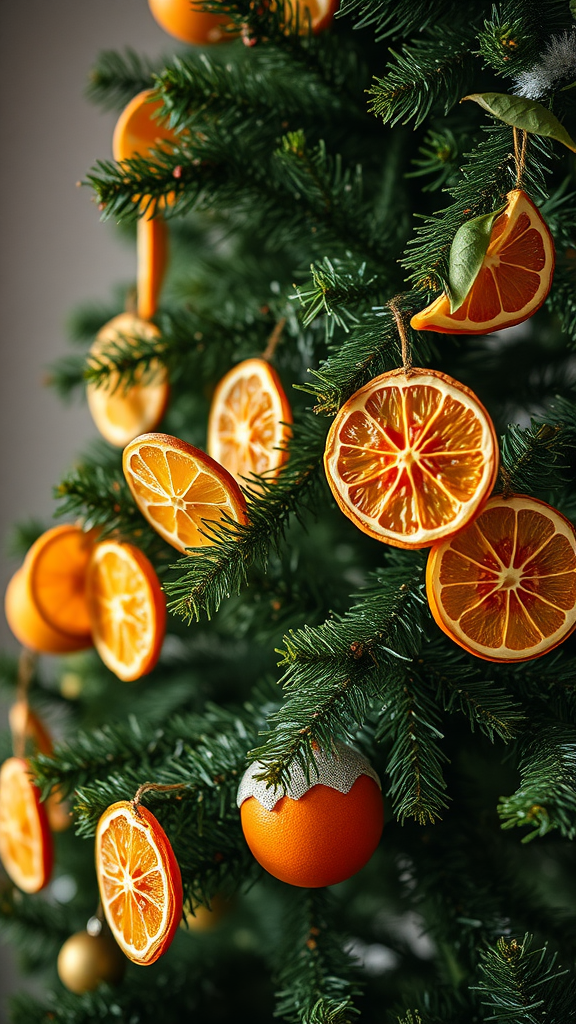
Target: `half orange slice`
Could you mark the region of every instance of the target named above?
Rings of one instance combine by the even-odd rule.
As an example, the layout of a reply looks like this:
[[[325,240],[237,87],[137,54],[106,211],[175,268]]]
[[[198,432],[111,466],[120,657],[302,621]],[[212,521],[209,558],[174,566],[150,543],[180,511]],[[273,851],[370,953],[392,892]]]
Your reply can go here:
[[[62,654],[74,652],[90,647],[93,643],[91,635],[74,636],[52,628],[40,614],[30,590],[29,566],[25,564],[11,577],[5,595],[5,613],[8,626],[18,641],[29,650],[45,654]]]
[[[123,447],[138,435],[157,426],[165,412],[169,396],[169,386],[165,368],[155,360],[146,370],[138,373],[136,382],[124,388],[119,382],[118,371],[113,371],[106,382],[98,387],[92,383],[87,384],[87,401],[93,419],[102,436],[113,445]],[[106,353],[120,343],[135,344],[138,337],[153,343],[160,335],[156,326],[132,314],[124,313],[112,319],[99,332],[90,350],[90,356],[94,363],[111,363]]]
[[[125,448],[123,458],[124,473],[130,489],[141,512],[163,539],[183,553],[189,548],[205,546],[215,542],[210,535],[201,532],[212,524],[220,522],[227,516],[239,523],[246,523],[246,502],[238,485],[229,472],[208,455],[189,444],[172,436],[156,433],[149,433],[138,437]]]
[[[255,475],[265,474],[269,480],[277,475],[279,468],[288,458],[286,444],[290,435],[291,409],[278,375],[266,360],[255,358],[243,361],[226,374],[216,388],[211,407],[208,428],[208,453],[219,463],[226,468],[239,484]]]
[[[450,313],[450,301],[446,292],[410,320],[414,329],[447,333],[480,334],[488,333],[518,324],[533,315],[545,301],[551,287],[555,263],[555,251],[551,234],[539,211],[523,190],[512,190],[507,197],[507,207],[494,223],[488,248],[481,268],[462,306],[454,312]]]
[[[124,681],[133,681],[150,672],[157,663],[165,633],[166,621],[165,600],[156,573],[146,556],[135,546],[110,540],[96,544],[88,569],[87,592],[95,646],[101,658],[108,668]]]
[[[327,479],[339,507],[357,527],[375,539],[403,548],[426,547],[463,527],[478,511],[494,486],[498,465],[497,440],[490,417],[473,392],[453,379],[435,370],[414,369],[408,377],[402,369],[378,376],[357,392],[342,406],[329,431],[324,458]]]
[[[477,518],[457,535],[435,546],[430,553],[427,568],[427,593],[432,614],[440,628],[458,644],[477,657],[499,662],[523,661],[543,655],[562,642],[576,628],[576,532],[570,522],[556,510],[543,502],[523,495],[507,498],[493,497]]]
[[[7,873],[17,887],[27,893],[36,893],[46,886],[50,878],[53,861],[53,846],[45,808],[40,801],[40,792],[31,779],[28,763],[23,759],[11,756],[0,767],[0,858]]]
[[[25,561],[28,571],[32,598],[41,616],[50,627],[70,636],[84,639],[91,646],[91,626],[86,597],[86,575],[88,564],[95,540],[94,532],[86,532],[71,523],[48,529],[29,549]]]
[[[122,801],[111,805],[99,820],[96,833],[96,870],[103,909],[113,935],[124,954],[135,963],[146,965],[153,963],[169,948],[182,914],[183,893],[180,870],[167,836],[154,815],[144,807],[134,808],[130,802]]]

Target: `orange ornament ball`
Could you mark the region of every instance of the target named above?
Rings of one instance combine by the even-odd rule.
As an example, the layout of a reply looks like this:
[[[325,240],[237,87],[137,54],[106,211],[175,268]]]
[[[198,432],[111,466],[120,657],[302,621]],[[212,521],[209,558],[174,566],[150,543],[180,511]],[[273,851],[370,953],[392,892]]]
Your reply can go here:
[[[264,768],[258,761],[250,767],[243,777],[238,794],[242,826],[247,843],[256,860],[273,876],[295,886],[315,888],[336,884],[354,875],[367,863],[379,843],[384,823],[382,794],[378,777],[367,761],[356,751],[344,744],[338,743],[334,752],[315,751],[317,774],[313,773],[309,784],[300,766],[293,768],[288,789],[273,789],[255,778]]]
[[[191,5],[191,0],[148,0],[150,9],[153,16],[162,29],[179,40],[190,44],[201,45],[213,44],[229,40],[234,36],[225,30],[230,24],[229,19],[225,16],[213,14],[195,9]]]

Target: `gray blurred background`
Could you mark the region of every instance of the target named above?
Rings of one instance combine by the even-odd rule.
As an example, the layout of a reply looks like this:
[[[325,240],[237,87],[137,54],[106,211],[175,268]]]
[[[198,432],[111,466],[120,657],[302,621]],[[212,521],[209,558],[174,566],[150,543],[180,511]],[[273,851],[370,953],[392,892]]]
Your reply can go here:
[[[47,364],[72,349],[66,344],[65,327],[70,308],[88,300],[107,300],[115,283],[129,281],[135,277],[135,249],[119,240],[112,227],[100,223],[89,189],[75,186],[97,158],[110,158],[115,114],[102,114],[83,98],[86,76],[99,50],[129,46],[154,57],[172,52],[175,44],[154,22],[145,0],[29,0],[25,3],[0,1],[1,118],[3,139],[0,194],[2,369],[0,376],[0,586],[2,593],[17,563],[6,555],[6,542],[12,523],[36,516],[50,525],[53,512],[52,487],[72,464],[76,452],[96,433],[84,404],[62,405],[54,393],[42,386]],[[11,991],[28,983],[19,981],[10,952],[0,942],[0,1024],[7,1022],[6,1000]],[[0,648],[18,649],[0,615]],[[0,728],[5,726],[5,717],[0,706]]]

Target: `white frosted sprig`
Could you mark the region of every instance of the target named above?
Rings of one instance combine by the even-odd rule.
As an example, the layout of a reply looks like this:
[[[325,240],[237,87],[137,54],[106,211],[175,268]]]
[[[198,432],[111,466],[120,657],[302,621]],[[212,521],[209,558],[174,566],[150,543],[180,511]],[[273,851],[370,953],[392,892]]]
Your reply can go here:
[[[523,72],[516,77],[514,91],[516,95],[535,100],[541,99],[550,93],[558,81],[576,77],[576,31],[572,30],[550,38],[540,62],[528,70]]]

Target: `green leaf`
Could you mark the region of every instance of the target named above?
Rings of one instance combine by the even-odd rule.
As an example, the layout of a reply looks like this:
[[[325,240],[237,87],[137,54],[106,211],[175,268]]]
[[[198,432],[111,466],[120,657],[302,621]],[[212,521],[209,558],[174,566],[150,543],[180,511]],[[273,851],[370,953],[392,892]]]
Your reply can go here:
[[[448,282],[449,286],[450,308],[452,313],[461,307],[481,268],[489,243],[493,225],[495,220],[505,207],[501,207],[496,211],[476,217],[464,223],[457,231],[450,250]]]
[[[572,151],[576,152],[576,143],[553,113],[543,105],[535,101],[522,97],[492,92],[468,95],[461,100],[472,100],[499,119],[507,124],[534,134],[552,138],[568,147]]]

